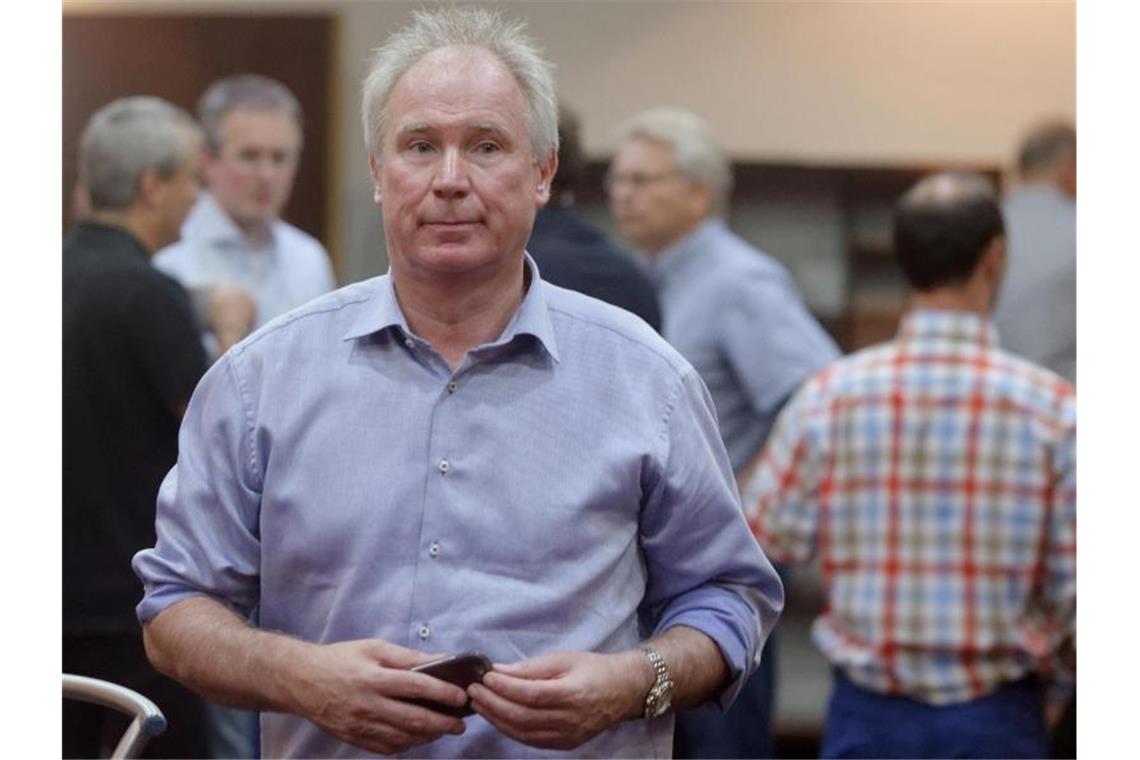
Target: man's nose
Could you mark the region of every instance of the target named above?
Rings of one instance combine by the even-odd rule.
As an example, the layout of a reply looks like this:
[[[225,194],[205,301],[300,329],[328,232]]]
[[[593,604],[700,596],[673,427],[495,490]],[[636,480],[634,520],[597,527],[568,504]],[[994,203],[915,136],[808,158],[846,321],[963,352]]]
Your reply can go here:
[[[279,172],[279,168],[275,161],[271,158],[262,158],[256,162],[256,173],[259,178],[264,181],[268,181],[276,177]]]
[[[447,149],[443,153],[433,180],[432,192],[440,197],[453,197],[465,195],[469,189],[468,168],[459,151],[455,149]]]

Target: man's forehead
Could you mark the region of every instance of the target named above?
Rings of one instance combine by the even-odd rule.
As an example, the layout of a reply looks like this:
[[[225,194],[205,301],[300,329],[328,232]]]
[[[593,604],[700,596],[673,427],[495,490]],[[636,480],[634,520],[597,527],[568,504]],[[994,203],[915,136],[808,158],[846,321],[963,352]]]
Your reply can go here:
[[[475,46],[449,46],[432,51],[421,58],[399,77],[392,89],[392,98],[412,96],[430,97],[441,102],[473,100],[481,94],[500,100],[504,97],[522,96],[522,90],[517,80],[503,61],[491,51]]]
[[[645,135],[633,135],[622,142],[618,149],[616,156],[616,162],[641,165],[646,164],[674,165],[676,158],[676,152],[674,146],[667,141]]]

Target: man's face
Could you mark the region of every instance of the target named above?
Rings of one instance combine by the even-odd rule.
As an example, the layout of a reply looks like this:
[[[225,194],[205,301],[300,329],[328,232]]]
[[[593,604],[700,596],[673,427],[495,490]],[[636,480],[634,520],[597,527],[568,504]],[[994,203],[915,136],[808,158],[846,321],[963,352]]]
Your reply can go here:
[[[155,205],[158,222],[158,249],[179,240],[181,227],[187,215],[197,199],[200,189],[200,168],[201,142],[197,136],[188,134],[186,138],[185,159],[172,176],[157,181],[155,191]]]
[[[621,234],[633,243],[651,253],[656,253],[675,242],[693,229],[710,212],[711,192],[708,186],[688,180],[677,169],[674,149],[666,143],[648,138],[633,138],[621,145],[614,158],[607,181],[611,211]]]
[[[496,57],[480,48],[452,47],[432,51],[401,76],[389,95],[387,122],[377,155],[372,153],[370,160],[394,276],[432,277],[501,272],[519,265],[538,209],[548,200],[550,183],[558,161],[554,152],[540,163],[535,162],[526,123],[526,100],[514,77]]]
[[[216,152],[208,151],[204,161],[204,173],[209,193],[240,227],[259,225],[279,215],[291,192],[300,151],[301,133],[293,117],[285,111],[239,107],[226,113],[220,124],[220,144]]]

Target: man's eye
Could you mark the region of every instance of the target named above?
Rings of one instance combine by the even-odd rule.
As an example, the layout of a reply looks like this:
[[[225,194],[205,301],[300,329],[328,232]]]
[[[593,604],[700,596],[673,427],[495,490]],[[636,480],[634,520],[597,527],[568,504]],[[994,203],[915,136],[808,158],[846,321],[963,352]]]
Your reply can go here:
[[[500,147],[497,143],[489,141],[480,142],[476,147],[476,152],[484,154],[491,154],[499,151]]]
[[[417,141],[410,144],[407,149],[414,153],[427,153],[431,151],[431,145],[425,141]]]

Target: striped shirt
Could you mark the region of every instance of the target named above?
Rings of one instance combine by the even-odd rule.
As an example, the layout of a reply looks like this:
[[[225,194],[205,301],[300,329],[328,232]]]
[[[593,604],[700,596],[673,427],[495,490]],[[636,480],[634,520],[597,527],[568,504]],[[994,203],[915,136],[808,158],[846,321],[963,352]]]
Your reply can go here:
[[[1052,683],[1051,699],[1064,701],[1075,687],[1075,390],[1064,379],[998,349],[996,329],[977,313],[918,310],[904,318],[896,340],[851,355],[814,376],[796,395],[779,418],[766,451],[745,481],[744,502],[753,532],[772,561],[801,562],[818,555],[828,603],[813,627],[813,638],[826,657],[859,685],[881,693],[902,694],[939,706],[983,696],[1001,684],[1037,671]]]

